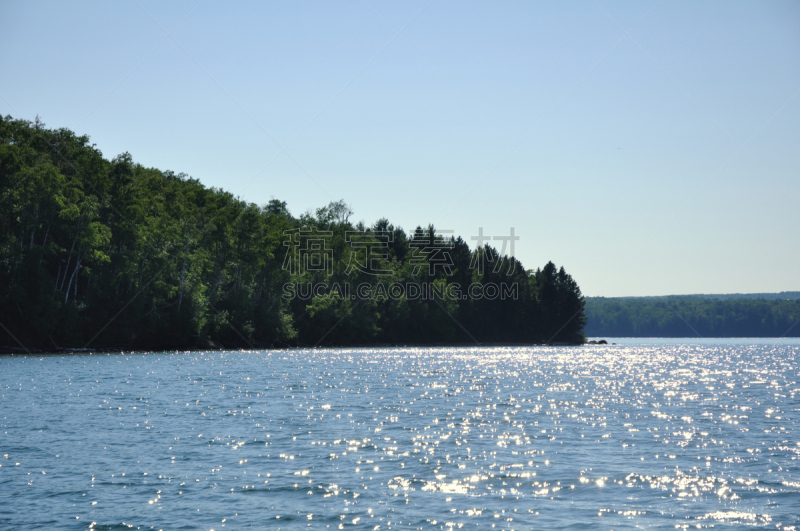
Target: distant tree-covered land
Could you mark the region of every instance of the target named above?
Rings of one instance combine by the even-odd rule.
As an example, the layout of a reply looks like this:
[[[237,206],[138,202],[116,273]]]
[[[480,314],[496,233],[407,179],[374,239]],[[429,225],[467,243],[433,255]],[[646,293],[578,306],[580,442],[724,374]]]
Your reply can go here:
[[[587,325],[586,334],[591,337],[605,336],[612,337],[800,337],[800,292],[784,292],[775,294],[701,295],[611,298],[593,297],[586,298]]]
[[[177,349],[214,346],[249,347],[308,345],[418,344],[583,342],[584,299],[573,277],[551,263],[533,271],[488,245],[472,250],[461,237],[444,237],[431,226],[420,226],[408,233],[383,218],[371,225],[351,222],[352,212],[344,201],[335,201],[313,212],[292,216],[284,202],[274,199],[261,206],[240,200],[227,191],[206,187],[187,175],[140,166],[127,153],[107,161],[85,136],[6,116],[0,124],[0,346],[43,349],[74,348]]]

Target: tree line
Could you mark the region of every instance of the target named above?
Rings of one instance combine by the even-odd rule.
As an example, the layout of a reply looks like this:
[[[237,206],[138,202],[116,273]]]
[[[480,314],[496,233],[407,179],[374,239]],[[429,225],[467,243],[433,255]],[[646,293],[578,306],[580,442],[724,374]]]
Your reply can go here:
[[[764,298],[752,298],[745,296],[738,298],[699,295],[632,298],[612,298],[592,297],[586,298],[586,309],[587,319],[586,332],[588,336],[630,337],[800,337],[800,297],[788,292],[785,296],[794,295],[794,299],[778,298],[781,294],[762,294]]]
[[[209,188],[185,174],[143,167],[125,153],[109,161],[86,137],[65,129],[48,129],[39,120],[31,121],[0,117],[0,345],[42,349],[65,348],[185,349],[218,345],[229,347],[319,345],[583,342],[584,299],[573,277],[550,262],[537,270],[526,270],[520,262],[487,244],[472,250],[462,238],[438,234],[434,226],[420,226],[408,233],[383,218],[369,226],[349,220],[353,213],[344,201],[336,201],[315,211],[292,216],[285,202],[274,199],[261,206],[240,200],[222,189]],[[423,285],[427,293],[450,293],[449,297],[414,296],[394,288]],[[368,287],[357,298],[341,289],[341,285]],[[507,288],[506,296],[496,296],[492,286]],[[478,286],[473,294],[450,288]],[[319,286],[334,288],[320,293]]]

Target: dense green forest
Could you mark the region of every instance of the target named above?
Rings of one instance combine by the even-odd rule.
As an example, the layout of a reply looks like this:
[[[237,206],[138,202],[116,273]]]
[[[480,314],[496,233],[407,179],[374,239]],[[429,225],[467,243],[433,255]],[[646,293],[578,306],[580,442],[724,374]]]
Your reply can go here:
[[[383,218],[370,226],[349,221],[353,213],[343,200],[294,217],[282,201],[274,199],[262,206],[242,201],[224,190],[208,188],[186,175],[139,166],[128,153],[107,161],[85,136],[6,116],[0,122],[0,345],[17,348],[86,348],[173,349],[218,346],[232,347],[316,345],[582,342],[585,322],[584,301],[577,283],[553,262],[533,271],[489,246],[471,250],[461,238],[440,236],[432,226],[421,226],[408,233]],[[422,286],[422,294],[397,291],[397,286]]]
[[[605,336],[616,337],[800,337],[800,292],[785,292],[781,294],[761,294],[757,299],[749,295],[735,296],[698,295],[630,298],[612,298],[592,297],[586,298],[586,311],[587,317],[586,334],[591,337]]]

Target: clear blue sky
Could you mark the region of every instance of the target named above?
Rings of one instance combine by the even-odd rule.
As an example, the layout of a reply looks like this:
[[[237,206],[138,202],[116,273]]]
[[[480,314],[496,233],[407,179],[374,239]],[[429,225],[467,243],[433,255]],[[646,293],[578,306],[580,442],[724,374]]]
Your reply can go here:
[[[407,230],[429,223],[463,236],[507,234],[512,225],[520,237],[515,254],[530,269],[551,260],[566,267],[588,296],[800,291],[800,2],[611,2],[602,0],[570,3],[413,1],[407,2],[158,2],[0,2],[0,112],[88,134],[108,158],[128,150],[140,164],[185,173],[260,205],[273,197],[286,201],[294,215],[343,198],[366,224],[384,216]]]

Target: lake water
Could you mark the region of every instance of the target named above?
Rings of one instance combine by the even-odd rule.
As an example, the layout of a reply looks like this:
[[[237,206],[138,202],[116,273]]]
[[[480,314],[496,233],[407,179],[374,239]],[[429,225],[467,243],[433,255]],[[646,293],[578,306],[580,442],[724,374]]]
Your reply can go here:
[[[800,343],[796,340],[611,340],[622,344],[594,347],[320,349],[256,352],[137,353],[120,355],[0,356],[0,528],[5,529],[370,529],[616,529],[650,527],[687,529],[764,527],[788,530],[800,527],[800,422]]]

